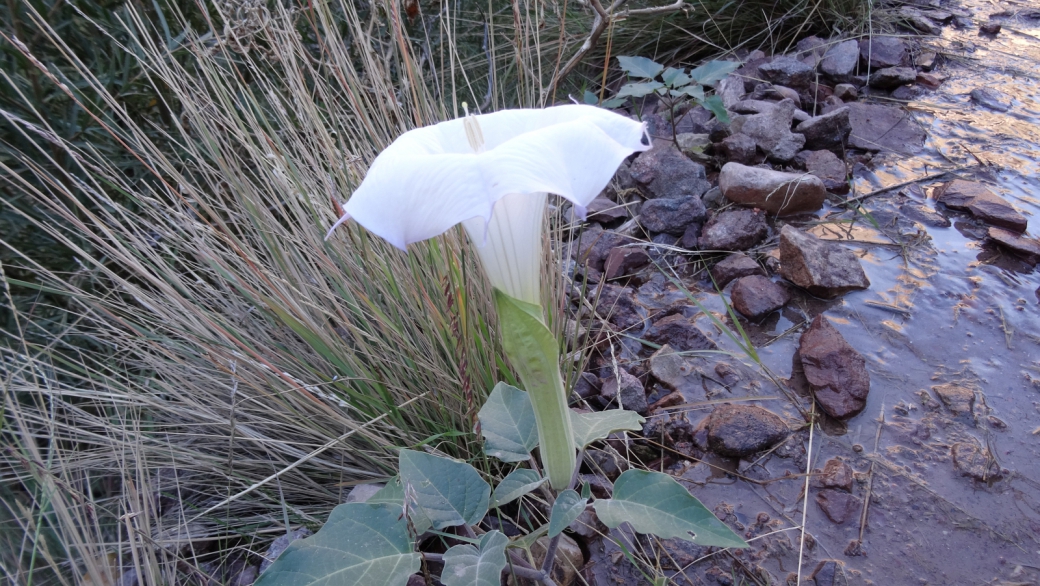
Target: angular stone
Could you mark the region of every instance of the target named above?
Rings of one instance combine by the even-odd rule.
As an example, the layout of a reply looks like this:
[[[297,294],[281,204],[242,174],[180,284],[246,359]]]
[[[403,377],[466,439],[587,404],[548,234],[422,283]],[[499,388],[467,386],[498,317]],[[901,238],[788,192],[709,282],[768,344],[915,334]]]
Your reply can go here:
[[[811,56],[817,61],[822,59],[827,50],[827,41],[814,35],[800,39],[796,45],[797,57],[802,58]]]
[[[849,147],[868,151],[893,151],[900,154],[911,154],[918,151],[923,147],[927,134],[910,116],[906,111],[896,107],[875,104],[851,103],[849,117],[851,128]]]
[[[812,118],[798,124],[795,131],[805,136],[805,147],[810,150],[842,149],[848,138],[851,130],[849,115],[849,110],[846,106]]]
[[[931,227],[950,227],[951,223],[949,219],[921,204],[911,202],[900,205],[900,210],[907,218]]]
[[[909,6],[902,6],[897,14],[907,26],[923,34],[932,35],[941,35],[942,31],[942,27],[930,18],[929,18],[921,11]]]
[[[742,133],[738,133],[725,138],[716,149],[721,156],[727,161],[743,164],[753,164],[758,158],[757,149],[757,145],[754,139]]]
[[[929,89],[937,89],[946,80],[946,76],[941,75],[934,73],[922,72],[917,74],[916,79],[916,83]]]
[[[832,193],[839,194],[849,193],[850,187],[847,178],[847,170],[846,163],[829,150],[820,150],[811,152],[805,158],[805,165],[808,172],[820,178],[827,190]]]
[[[788,292],[766,277],[759,275],[754,275],[741,278],[736,281],[731,291],[731,301],[734,308],[741,314],[750,319],[758,319],[784,306],[790,299]]]
[[[697,250],[698,241],[701,230],[701,225],[695,223],[687,227],[683,234],[679,239],[677,243],[678,245],[687,250]]]
[[[707,180],[704,166],[691,160],[666,141],[658,141],[651,150],[641,153],[630,166],[630,174],[635,181],[644,186],[652,197],[663,198],[670,198],[688,196],[700,196],[712,186]]]
[[[902,85],[891,91],[891,98],[894,100],[909,102],[914,100],[923,93],[923,89],[921,87],[914,85]]]
[[[908,63],[908,55],[906,43],[901,38],[886,36],[881,36],[859,41],[860,55],[863,65],[873,70],[904,65]]]
[[[916,56],[915,63],[920,70],[927,72],[931,71],[935,67],[938,56],[936,52],[928,50],[930,51],[923,51]]]
[[[815,586],[838,586],[845,583],[845,580],[840,580],[839,577],[844,575],[842,568],[843,563],[836,560],[822,560],[816,567],[810,577]]]
[[[632,289],[609,284],[602,284],[598,290],[592,293],[592,297],[597,303],[597,312],[603,316],[609,316],[608,321],[624,332],[633,335],[638,335],[643,332],[648,314],[647,310],[635,302]]]
[[[604,275],[608,281],[624,277],[629,276],[639,269],[649,264],[650,260],[649,256],[643,248],[629,247],[624,247],[620,248],[615,248],[611,250],[604,265]]]
[[[998,480],[1002,477],[1002,471],[994,458],[988,449],[984,448],[974,441],[954,443],[951,447],[951,453],[954,466],[960,473],[980,481],[987,482]]]
[[[833,95],[843,101],[855,101],[858,97],[858,89],[852,84],[843,83],[835,86]]]
[[[619,405],[626,409],[646,414],[648,406],[644,386],[638,379],[622,368],[618,368],[618,376],[612,376],[603,383],[600,393],[604,398],[612,401],[616,400]]]
[[[851,519],[858,518],[861,512],[862,506],[862,502],[859,498],[847,493],[831,489],[824,489],[819,492],[816,497],[816,502],[828,518],[834,523],[840,525]]]
[[[726,404],[716,408],[707,419],[708,446],[716,453],[727,457],[740,458],[765,450],[787,438],[790,432],[786,423],[777,415],[763,408],[750,405],[732,405]]]
[[[716,94],[722,99],[724,107],[728,109],[734,104],[742,99],[746,92],[744,85],[744,80],[734,75],[729,75],[718,83],[716,87]]]
[[[658,320],[648,329],[644,337],[648,341],[662,346],[666,344],[681,352],[700,350],[712,350],[717,348],[716,344],[712,341],[688,318],[681,314],[674,314]]]
[[[852,468],[846,462],[840,458],[835,457],[830,459],[826,462],[823,470],[819,475],[814,477],[811,485],[816,488],[825,488],[842,490],[848,492],[852,490],[854,475]]]
[[[760,51],[754,51],[748,58],[741,67],[733,72],[732,76],[744,81],[745,87],[745,91],[750,91],[763,79],[759,69],[760,66],[769,62],[771,58],[766,56]]]
[[[859,43],[854,40],[847,40],[830,47],[825,54],[820,64],[820,70],[826,75],[838,82],[845,82],[854,72],[859,61],[860,55]]]
[[[771,159],[778,162],[786,162],[791,160],[804,145],[805,139],[804,135],[792,133],[790,129],[796,108],[793,100],[785,99],[778,103],[769,111],[740,118],[735,118],[732,125],[733,132],[740,132],[754,139],[758,147]]]
[[[630,215],[629,214],[626,206],[618,204],[604,196],[600,195],[586,206],[587,220],[596,222],[607,223],[626,218]]]
[[[850,250],[835,242],[822,240],[802,232],[790,225],[785,225],[781,231],[780,246],[781,276],[816,296],[829,299],[834,298],[849,291],[868,288],[870,284],[857,258]]]
[[[760,265],[748,256],[742,253],[732,254],[714,265],[711,270],[711,274],[716,286],[720,289],[724,288],[732,280],[753,275],[764,275],[764,272]]]
[[[764,239],[768,234],[768,228],[764,215],[753,210],[747,209],[738,209],[717,213],[704,225],[698,242],[700,250],[721,250],[730,251],[745,250],[754,246]]]
[[[954,415],[971,414],[975,398],[973,390],[954,384],[946,384],[934,386],[932,388],[942,402]]]
[[[843,420],[855,416],[864,409],[870,386],[870,378],[865,366],[865,360],[821,314],[815,318],[806,332],[802,334],[799,344],[799,357],[807,379],[817,401],[825,412],[832,417]]]
[[[1021,233],[1027,229],[1028,219],[1019,212],[1002,198],[994,193],[981,183],[957,179],[947,183],[940,187],[936,195],[937,201],[954,210],[969,211],[978,218],[988,223]]]
[[[735,103],[728,111],[738,114],[758,114],[771,112],[778,102],[760,99],[745,99]]]
[[[970,93],[971,100],[976,103],[989,109],[1000,112],[1006,112],[1010,110],[1011,106],[1011,98],[1005,94],[992,88],[975,88]]]
[[[690,224],[704,222],[706,215],[706,210],[699,196],[688,195],[680,197],[652,199],[644,203],[640,211],[639,222],[647,230],[651,232],[663,232],[681,236]]]
[[[868,85],[873,88],[882,89],[891,89],[914,82],[918,73],[911,67],[890,67],[880,69],[872,73],[869,79]]]
[[[595,395],[599,394],[602,387],[602,382],[597,375],[591,372],[584,372],[578,378],[573,388],[573,392],[583,399],[587,399]]]
[[[846,103],[836,96],[831,95],[824,102],[818,112],[822,115],[827,114],[844,107]]]
[[[1030,264],[1037,265],[1040,261],[1040,240],[1033,238],[1029,238],[1001,228],[994,227],[990,227],[987,234],[988,238],[1023,257]]]
[[[821,208],[826,198],[825,186],[820,179],[812,175],[782,172],[730,162],[724,165],[719,177],[719,186],[724,196],[731,201],[747,207],[755,207],[776,215],[786,215],[807,212],[813,212]]]
[[[814,68],[795,58],[787,56],[775,57],[771,62],[758,66],[758,70],[762,78],[772,84],[802,89],[806,88],[812,79]]]

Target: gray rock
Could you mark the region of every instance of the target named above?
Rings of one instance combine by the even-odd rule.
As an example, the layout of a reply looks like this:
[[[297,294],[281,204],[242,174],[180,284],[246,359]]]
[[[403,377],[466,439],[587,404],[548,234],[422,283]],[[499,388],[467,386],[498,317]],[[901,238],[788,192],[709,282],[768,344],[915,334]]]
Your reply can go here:
[[[749,167],[733,162],[724,165],[719,178],[719,186],[726,198],[745,207],[755,207],[777,215],[786,215],[820,210],[826,198],[825,186],[820,179],[812,175],[781,172],[757,167]]]
[[[627,218],[629,214],[626,206],[618,204],[604,196],[600,195],[591,202],[586,208],[587,220],[597,222],[608,223],[622,219]]]
[[[958,415],[971,414],[975,398],[974,392],[970,389],[956,384],[933,385],[932,389],[943,403],[950,411],[954,415]]]
[[[712,186],[707,180],[704,166],[694,162],[684,155],[668,141],[658,141],[653,148],[640,154],[631,165],[629,172],[634,180],[645,187],[648,196],[660,198],[670,198],[686,196],[700,196]]]
[[[584,372],[578,378],[573,388],[573,392],[583,399],[588,399],[593,396],[599,394],[602,387],[602,382],[598,376],[591,372]]]
[[[1010,110],[1011,106],[1011,98],[1005,94],[997,90],[990,88],[975,88],[970,93],[970,97],[973,102],[989,109],[1001,112],[1006,112]]]
[[[858,519],[862,509],[862,500],[847,493],[831,489],[824,489],[819,492],[816,497],[816,501],[820,508],[833,523],[840,525],[852,519]]]
[[[773,84],[801,89],[807,88],[813,77],[814,68],[793,57],[785,56],[776,57],[770,62],[758,66],[758,71],[763,79]]]
[[[681,314],[675,314],[656,320],[643,337],[649,341],[662,346],[666,344],[681,352],[700,350],[712,350],[717,349],[716,344],[704,335],[691,319]]]
[[[716,286],[720,289],[724,288],[732,280],[753,275],[764,275],[764,272],[760,265],[747,255],[742,253],[732,254],[714,265],[711,270],[711,274]]]
[[[705,150],[712,145],[708,134],[683,133],[676,135],[676,145],[686,156],[695,156],[702,155]]]
[[[706,423],[709,449],[722,456],[737,458],[744,457],[765,450],[786,439],[790,433],[787,425],[779,416],[763,408],[750,405],[726,405],[718,406],[709,416]]]
[[[820,64],[820,70],[826,75],[837,82],[845,82],[854,73],[860,57],[859,43],[854,40],[847,40],[830,47],[825,54]]]
[[[904,216],[916,222],[932,227],[946,228],[951,226],[950,220],[929,208],[919,203],[909,202],[900,206],[900,210]]]
[[[826,241],[802,232],[790,225],[786,225],[781,229],[780,248],[781,276],[814,295],[824,298],[834,298],[849,291],[868,288],[870,284],[856,256],[849,250],[837,242]]]
[[[858,91],[855,85],[846,83],[836,84],[834,91],[834,96],[843,101],[855,101],[858,97]]]
[[[716,94],[722,99],[724,107],[728,109],[734,104],[740,101],[746,93],[744,85],[744,80],[734,75],[729,75],[718,83],[716,87]]]
[[[611,250],[617,247],[636,242],[634,238],[616,232],[604,230],[598,228],[586,229],[575,243],[572,253],[578,263],[599,272],[603,271],[605,262]]]
[[[613,280],[629,276],[650,263],[650,258],[646,251],[641,247],[619,247],[611,250],[604,264],[604,277],[608,280]]]
[[[726,108],[731,112],[739,114],[757,114],[771,112],[778,102],[760,99],[745,99],[734,103],[733,106]]]
[[[844,194],[849,192],[850,188],[847,178],[847,170],[846,163],[829,150],[810,151],[805,158],[805,165],[808,172],[820,178],[828,192],[838,194]]]
[[[905,41],[897,37],[880,36],[859,41],[860,55],[863,65],[873,70],[904,65],[909,63],[907,47]]]
[[[642,334],[646,326],[648,311],[636,302],[632,290],[628,288],[604,283],[596,290],[592,292],[591,296],[597,303],[596,307],[597,313],[608,318],[609,322],[625,333],[638,336]]]
[[[707,191],[701,198],[706,208],[717,208],[724,204],[725,200],[720,189],[716,186]]]
[[[902,6],[897,13],[904,23],[913,29],[923,34],[934,35],[941,35],[942,31],[940,24],[929,18],[926,14],[919,10],[909,6]]]
[[[752,138],[760,149],[771,159],[778,162],[789,162],[805,144],[805,136],[791,132],[792,119],[796,109],[793,101],[786,99],[778,103],[769,111],[734,119],[732,126],[733,132],[740,132]]]
[[[273,541],[264,555],[259,570],[260,574],[263,574],[285,550],[295,540],[308,537],[313,534],[310,528],[302,527],[285,535],[281,535]]]
[[[703,227],[698,243],[700,250],[721,250],[730,251],[745,250],[761,242],[768,235],[768,227],[763,214],[750,209],[736,209],[715,214]]]
[[[854,148],[869,151],[891,151],[902,154],[913,154],[922,148],[927,137],[926,132],[901,108],[874,104],[852,103],[848,104],[851,129],[848,145]]]
[[[917,74],[916,70],[911,67],[890,67],[880,69],[872,73],[867,84],[871,87],[879,89],[890,89],[912,83],[916,80]]]
[[[697,250],[698,246],[698,241],[701,230],[701,224],[690,224],[684,233],[678,240],[676,244],[687,250]]]
[[[796,45],[797,56],[800,58],[812,57],[817,63],[823,58],[828,49],[826,41],[814,35],[800,39]]]
[[[842,569],[843,563],[836,560],[822,560],[816,567],[810,577],[815,586],[838,586],[845,583],[844,577],[844,572]]]
[[[990,227],[987,233],[988,238],[996,242],[1005,248],[1019,255],[1029,264],[1037,265],[1040,261],[1040,240],[1033,238],[1029,238],[1011,231],[995,227]]]
[[[790,299],[788,292],[766,277],[759,275],[752,275],[737,280],[731,291],[731,299],[733,307],[740,313],[750,319],[758,319],[784,306]]]
[[[716,150],[726,161],[735,162],[743,164],[753,164],[758,158],[757,145],[755,140],[743,133],[736,133],[726,138],[720,143]]]
[[[1028,219],[1005,200],[991,191],[981,183],[963,180],[954,180],[943,185],[937,192],[937,201],[954,210],[968,211],[981,220],[993,225],[1017,232],[1024,232],[1028,226]]]
[[[825,412],[832,417],[843,420],[853,417],[864,409],[870,387],[870,378],[865,366],[865,360],[820,313],[812,322],[808,330],[803,333],[799,342],[798,356],[816,401]]]
[[[852,128],[849,119],[849,110],[846,106],[809,119],[798,124],[795,131],[802,134],[805,138],[805,148],[812,150],[835,149],[843,149]]]
[[[618,404],[625,409],[635,411],[642,414],[647,412],[648,405],[643,384],[634,376],[620,367],[617,372],[617,376],[613,376],[604,382],[600,392],[602,396],[609,400],[617,400]]]
[[[640,211],[639,222],[647,230],[651,232],[663,232],[681,236],[690,224],[704,222],[706,215],[706,209],[698,194],[680,197],[652,199],[644,203]]]
[[[833,95],[824,100],[819,110],[820,115],[828,114],[845,106],[845,102]]]

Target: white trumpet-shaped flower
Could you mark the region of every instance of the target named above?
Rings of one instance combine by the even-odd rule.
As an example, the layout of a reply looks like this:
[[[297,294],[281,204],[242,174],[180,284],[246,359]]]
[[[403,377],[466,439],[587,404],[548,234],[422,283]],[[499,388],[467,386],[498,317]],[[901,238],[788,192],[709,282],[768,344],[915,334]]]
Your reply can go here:
[[[454,120],[406,132],[376,158],[361,185],[343,207],[344,215],[334,228],[350,218],[401,249],[414,242],[434,237],[462,222],[473,241],[485,272],[496,291],[495,300],[503,331],[503,348],[530,395],[537,422],[541,457],[552,487],[563,490],[568,484],[576,463],[566,392],[559,370],[558,344],[544,324],[539,291],[543,245],[542,227],[548,192],[569,199],[580,213],[602,190],[626,156],[651,148],[644,124],[593,106],[570,105],[538,110],[511,110]]]

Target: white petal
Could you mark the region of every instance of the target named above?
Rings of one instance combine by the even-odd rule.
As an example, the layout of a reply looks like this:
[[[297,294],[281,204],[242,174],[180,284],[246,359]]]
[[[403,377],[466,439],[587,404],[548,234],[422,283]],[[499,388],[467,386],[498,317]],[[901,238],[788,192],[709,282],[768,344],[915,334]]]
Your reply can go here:
[[[514,298],[540,306],[540,275],[543,264],[542,253],[542,227],[547,198],[547,193],[531,194],[516,193],[505,195],[495,206],[490,222],[485,222],[482,218],[476,217],[462,222],[475,246],[488,279],[494,287]]]
[[[462,221],[478,216],[489,222],[495,202],[511,193],[555,193],[584,207],[602,190],[623,160],[633,152],[646,150],[644,124],[593,106],[574,105],[537,110],[508,110],[477,117],[485,140],[484,152],[474,154],[466,137],[462,118],[408,132],[377,156],[363,182],[343,208],[364,227],[403,249],[407,244],[436,236]]]

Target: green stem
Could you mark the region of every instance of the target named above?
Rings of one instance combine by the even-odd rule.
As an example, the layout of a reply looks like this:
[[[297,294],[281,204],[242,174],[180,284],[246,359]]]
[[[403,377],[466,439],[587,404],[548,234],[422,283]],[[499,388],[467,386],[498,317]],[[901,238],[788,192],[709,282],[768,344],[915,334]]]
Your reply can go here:
[[[537,422],[541,461],[552,488],[563,491],[569,484],[576,465],[576,458],[570,414],[567,404],[567,395],[559,368],[559,348],[556,338],[543,322],[542,307],[516,299],[496,289],[494,295],[501,326],[504,351],[530,397]]]

